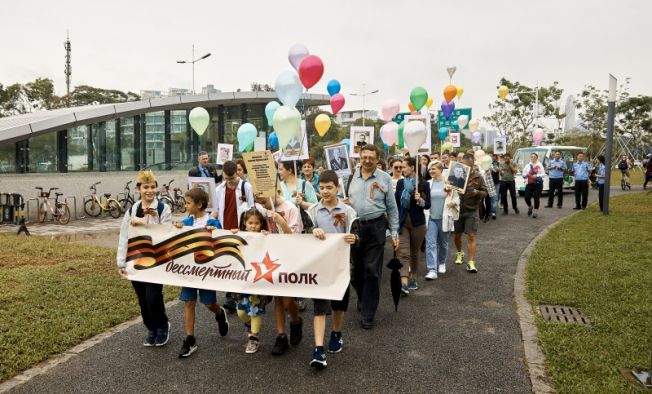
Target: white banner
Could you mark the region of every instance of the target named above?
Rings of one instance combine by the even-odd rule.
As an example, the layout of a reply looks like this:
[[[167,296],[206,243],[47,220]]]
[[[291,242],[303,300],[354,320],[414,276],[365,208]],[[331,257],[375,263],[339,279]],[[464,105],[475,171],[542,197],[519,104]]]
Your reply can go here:
[[[145,226],[130,226],[127,259],[127,272],[130,280],[248,294],[328,299],[341,299],[349,285],[350,277],[350,246],[344,242],[344,234],[327,234],[325,240],[319,240],[308,234],[268,234],[245,232],[234,233],[224,230],[216,230],[211,233],[203,228],[194,229],[187,227],[178,229],[170,225],[149,225]]]

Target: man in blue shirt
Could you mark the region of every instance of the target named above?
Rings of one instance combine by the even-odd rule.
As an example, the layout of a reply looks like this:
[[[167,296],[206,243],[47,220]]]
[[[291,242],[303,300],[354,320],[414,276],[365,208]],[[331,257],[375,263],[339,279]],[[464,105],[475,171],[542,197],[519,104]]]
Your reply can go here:
[[[597,181],[599,193],[599,208],[602,213],[604,206],[604,189],[606,177],[606,168],[605,163],[606,159],[603,155],[599,155],[596,160],[597,164]]]
[[[209,164],[209,154],[205,151],[200,151],[198,154],[198,165],[189,170],[188,175],[190,177],[210,177],[214,178],[216,187],[223,179],[222,175],[217,175],[217,169]]]
[[[394,249],[398,251],[399,245],[398,235],[399,225],[398,210],[394,194],[390,175],[377,169],[378,155],[378,150],[375,145],[367,144],[362,147],[360,153],[361,167],[356,169],[349,182],[346,202],[350,204],[357,213],[359,218],[359,246],[353,250],[354,272],[354,286],[358,295],[360,309],[362,317],[361,324],[364,329],[373,329],[375,315],[378,305],[380,293],[379,282],[382,270],[386,232],[389,223]]]
[[[589,187],[590,165],[585,159],[584,153],[579,153],[577,156],[577,161],[573,165],[573,171],[575,178],[575,199],[576,205],[573,210],[586,209],[588,198]]]
[[[549,171],[549,182],[548,203],[545,208],[552,208],[554,199],[555,191],[557,194],[557,207],[562,209],[563,197],[563,181],[565,172],[567,169],[567,165],[565,160],[561,159],[561,152],[558,151],[554,153],[554,159],[550,160],[546,169]]]

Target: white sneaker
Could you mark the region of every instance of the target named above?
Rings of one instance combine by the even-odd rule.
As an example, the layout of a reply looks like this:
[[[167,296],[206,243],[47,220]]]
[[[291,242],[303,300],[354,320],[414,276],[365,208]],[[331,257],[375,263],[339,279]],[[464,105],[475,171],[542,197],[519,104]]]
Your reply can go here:
[[[430,271],[425,275],[425,279],[428,280],[432,280],[437,279],[437,273],[433,270],[434,271]]]
[[[443,264],[439,264],[438,267],[438,273],[442,274],[446,273],[446,265],[445,263]]]

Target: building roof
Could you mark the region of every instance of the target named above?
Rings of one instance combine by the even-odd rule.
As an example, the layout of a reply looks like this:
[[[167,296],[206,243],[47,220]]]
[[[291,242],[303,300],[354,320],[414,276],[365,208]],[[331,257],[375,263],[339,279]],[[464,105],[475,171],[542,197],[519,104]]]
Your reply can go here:
[[[187,110],[197,106],[210,107],[221,105],[233,105],[245,103],[266,103],[277,99],[275,92],[220,92],[213,93],[154,98],[138,101],[110,104],[94,105],[41,111],[9,117],[0,118],[0,144],[6,144],[49,132],[58,131],[81,125],[91,124],[111,119],[164,110]],[[314,106],[327,105],[330,99],[329,95],[311,94],[304,94],[305,106]]]

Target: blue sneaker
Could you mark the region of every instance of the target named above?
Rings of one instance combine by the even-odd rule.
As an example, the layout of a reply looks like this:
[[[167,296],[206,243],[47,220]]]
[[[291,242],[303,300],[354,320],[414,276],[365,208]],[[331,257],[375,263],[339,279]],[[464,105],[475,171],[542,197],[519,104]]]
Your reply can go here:
[[[326,368],[327,364],[326,357],[323,347],[319,346],[321,347],[316,347],[314,351],[313,352],[312,360],[310,362],[310,366],[315,368],[319,370]]]
[[[328,352],[333,353],[337,353],[341,351],[343,347],[343,343],[342,334],[341,332],[336,332],[332,331],[330,337],[328,347]]]
[[[156,330],[156,333],[155,346],[160,347],[161,347],[168,343],[170,331],[170,322],[167,322],[167,327],[159,329]]]
[[[148,330],[148,333],[144,341],[143,346],[148,347],[150,347],[155,346],[156,332],[157,331],[152,330]]]
[[[418,285],[416,280],[415,279],[411,279],[413,280],[410,280],[407,288],[409,289],[407,290],[416,290],[418,289]]]

